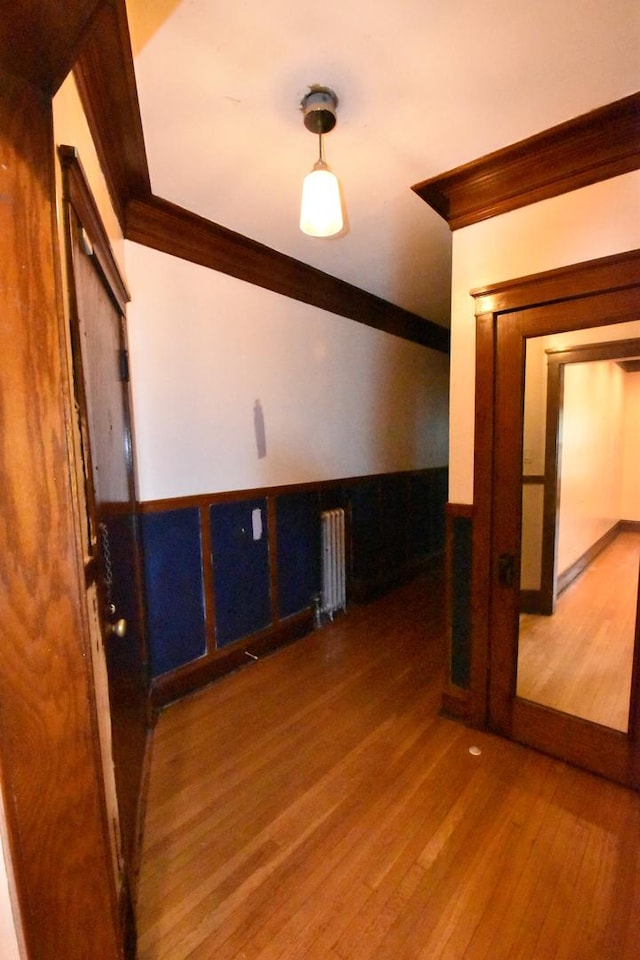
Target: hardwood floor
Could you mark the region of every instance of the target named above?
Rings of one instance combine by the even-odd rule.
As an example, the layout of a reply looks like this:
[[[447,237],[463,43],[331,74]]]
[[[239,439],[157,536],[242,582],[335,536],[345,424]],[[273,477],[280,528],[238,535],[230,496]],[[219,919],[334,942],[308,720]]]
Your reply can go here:
[[[368,606],[354,608],[332,624],[167,709],[159,719],[154,744],[139,896],[139,960],[501,960],[637,960],[640,937],[640,795],[509,742],[438,715],[443,669],[442,583],[428,577]]]
[[[628,729],[629,705],[634,645],[640,552],[640,533],[622,532],[559,597],[554,615],[550,617],[527,614],[521,614],[517,690],[520,697],[623,731]]]

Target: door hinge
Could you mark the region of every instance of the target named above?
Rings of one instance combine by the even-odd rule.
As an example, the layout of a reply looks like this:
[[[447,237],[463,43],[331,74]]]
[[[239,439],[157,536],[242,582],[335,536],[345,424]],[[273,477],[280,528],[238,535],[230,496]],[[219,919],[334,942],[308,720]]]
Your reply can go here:
[[[119,350],[120,374],[120,378],[122,382],[128,383],[130,378],[129,375],[129,364],[128,351],[124,349]]]

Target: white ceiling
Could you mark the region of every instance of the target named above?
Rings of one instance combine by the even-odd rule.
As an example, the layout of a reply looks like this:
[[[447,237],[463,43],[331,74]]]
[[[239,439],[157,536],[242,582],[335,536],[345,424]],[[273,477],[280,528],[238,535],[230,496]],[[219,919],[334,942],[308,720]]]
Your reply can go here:
[[[139,97],[153,193],[439,323],[448,323],[451,237],[447,225],[410,189],[411,185],[640,89],[640,2],[634,0],[300,0],[127,0]],[[323,240],[303,236],[297,228],[301,182],[317,157],[317,140],[304,129],[298,103],[313,82],[331,86],[339,96],[338,125],[325,140],[326,159],[341,180],[350,228],[344,236]]]

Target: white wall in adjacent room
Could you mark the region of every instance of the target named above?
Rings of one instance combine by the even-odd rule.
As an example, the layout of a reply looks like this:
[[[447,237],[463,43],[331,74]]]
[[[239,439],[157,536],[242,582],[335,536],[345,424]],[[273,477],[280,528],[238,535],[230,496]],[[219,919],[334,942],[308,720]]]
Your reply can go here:
[[[624,373],[614,361],[597,362],[566,364],[564,372],[564,393],[562,415],[561,474],[559,509],[557,571],[561,573],[566,570],[611,529],[620,518],[620,499],[622,480],[623,420],[624,406]]]
[[[625,388],[623,466],[623,476],[621,498],[621,520],[640,521],[640,372],[626,373],[624,380]]]

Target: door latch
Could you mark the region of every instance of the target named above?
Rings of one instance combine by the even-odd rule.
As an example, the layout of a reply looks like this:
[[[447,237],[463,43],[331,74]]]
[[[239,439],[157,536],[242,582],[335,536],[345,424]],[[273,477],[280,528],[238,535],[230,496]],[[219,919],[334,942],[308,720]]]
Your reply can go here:
[[[507,587],[512,587],[515,579],[515,557],[511,554],[503,553],[498,558],[498,576],[500,584]]]

